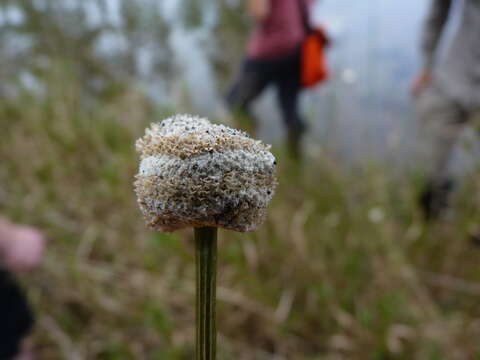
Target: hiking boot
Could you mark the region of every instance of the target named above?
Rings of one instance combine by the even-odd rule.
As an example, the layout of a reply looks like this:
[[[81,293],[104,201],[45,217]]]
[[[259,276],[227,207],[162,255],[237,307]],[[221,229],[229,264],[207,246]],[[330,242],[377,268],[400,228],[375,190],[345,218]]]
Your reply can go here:
[[[473,224],[469,227],[468,232],[468,238],[471,244],[472,245],[478,248],[480,248],[480,225],[474,224],[473,226]]]
[[[435,220],[442,216],[449,206],[449,201],[450,195],[454,187],[454,182],[450,179],[439,181],[428,181],[421,194],[420,193],[419,203],[426,221],[430,221]]]
[[[300,159],[302,154],[301,148],[303,136],[307,130],[307,126],[302,122],[288,128],[288,137],[287,139],[289,152],[294,159]]]
[[[480,233],[475,233],[477,234],[470,234],[469,237],[471,244],[477,247],[480,247]]]

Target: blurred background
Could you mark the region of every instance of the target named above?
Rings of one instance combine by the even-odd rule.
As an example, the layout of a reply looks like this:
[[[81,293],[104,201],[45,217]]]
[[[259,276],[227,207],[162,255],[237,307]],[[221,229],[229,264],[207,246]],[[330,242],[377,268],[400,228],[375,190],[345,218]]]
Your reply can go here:
[[[194,346],[194,265],[192,235],[189,231],[168,235],[146,231],[131,186],[138,162],[133,145],[148,124],[175,113],[193,112],[221,122],[228,118],[222,99],[241,62],[250,24],[242,0],[34,0],[28,1],[0,0],[0,212],[13,220],[42,228],[49,240],[42,268],[20,278],[38,318],[33,343],[38,359],[192,359]],[[426,226],[415,203],[423,166],[416,158],[417,126],[407,87],[419,65],[419,32],[429,1],[371,0],[367,1],[323,0],[315,4],[314,20],[324,24],[334,43],[328,54],[332,75],[328,83],[305,93],[301,100],[310,127],[306,158],[301,168],[286,157],[282,141],[283,128],[270,91],[254,107],[261,122],[258,137],[273,144],[279,160],[279,189],[264,227],[252,234],[221,233],[219,287],[219,359],[480,359],[480,297],[479,248],[473,248],[467,237],[479,221],[478,174],[473,160],[478,152],[473,131],[467,131],[456,154],[458,172],[463,176],[448,220]]]

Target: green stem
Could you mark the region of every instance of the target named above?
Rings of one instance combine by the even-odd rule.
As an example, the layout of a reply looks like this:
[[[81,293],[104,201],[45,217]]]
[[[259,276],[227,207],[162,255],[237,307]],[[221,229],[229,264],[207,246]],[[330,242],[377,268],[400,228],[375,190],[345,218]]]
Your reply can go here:
[[[201,227],[194,229],[196,249],[196,360],[216,360],[216,285],[217,251],[217,228],[213,227]]]

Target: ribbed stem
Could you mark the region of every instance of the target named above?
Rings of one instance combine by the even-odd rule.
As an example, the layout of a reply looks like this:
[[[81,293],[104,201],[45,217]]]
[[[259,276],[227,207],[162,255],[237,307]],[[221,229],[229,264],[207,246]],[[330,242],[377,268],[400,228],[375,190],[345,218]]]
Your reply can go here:
[[[194,228],[196,251],[196,360],[216,360],[216,291],[217,245],[217,228],[211,227]]]

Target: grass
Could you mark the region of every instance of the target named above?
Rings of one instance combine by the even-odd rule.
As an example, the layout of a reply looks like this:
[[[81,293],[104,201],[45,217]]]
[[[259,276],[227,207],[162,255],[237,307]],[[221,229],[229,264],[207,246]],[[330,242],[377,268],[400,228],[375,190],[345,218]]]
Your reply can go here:
[[[417,188],[414,176],[393,177],[375,166],[347,171],[325,154],[307,159],[302,168],[289,162],[279,147],[279,187],[265,224],[256,233],[219,235],[218,322],[218,359],[264,359],[373,359],[480,359],[480,273],[478,269],[480,251],[467,241],[467,232],[479,219],[478,183],[472,178],[458,191],[454,216],[446,222],[425,226],[414,201]],[[146,231],[136,204],[131,184],[138,162],[132,145],[149,122],[160,119],[167,112],[152,108],[139,93],[131,91],[99,104],[82,105],[78,103],[75,85],[67,81],[56,81],[49,85],[49,98],[43,99],[26,94],[0,102],[0,127],[3,132],[0,144],[0,211],[13,219],[41,227],[49,237],[48,250],[42,269],[22,278],[38,316],[35,345],[41,359],[192,359],[194,351],[195,317],[195,271],[193,234],[189,231],[167,235]]]

